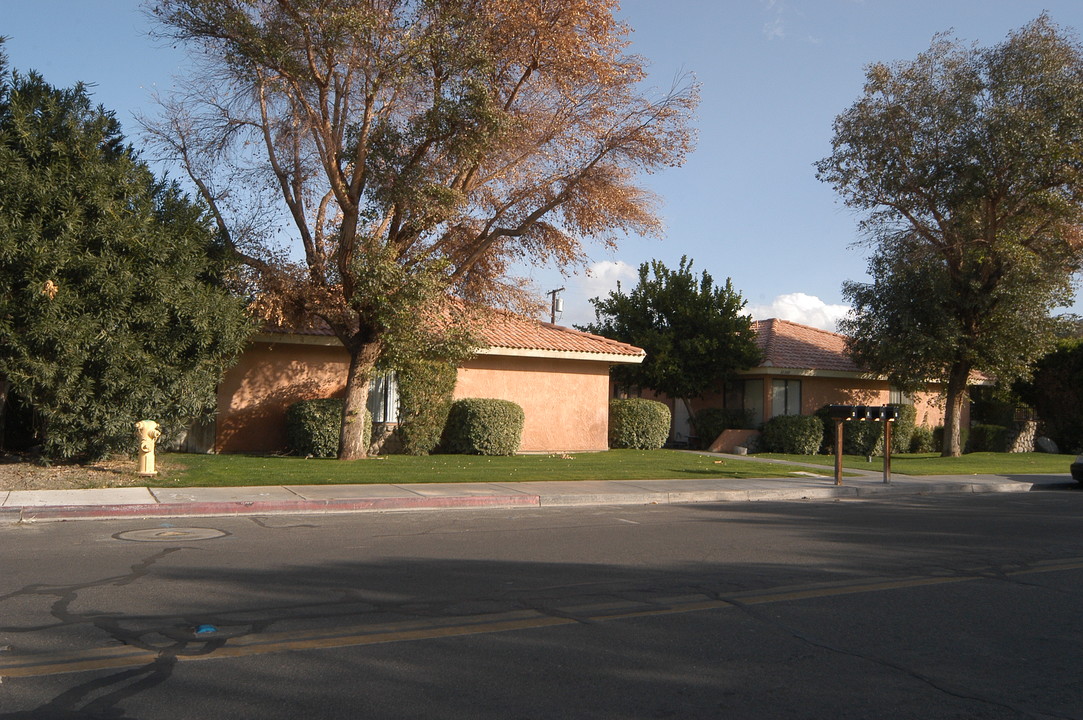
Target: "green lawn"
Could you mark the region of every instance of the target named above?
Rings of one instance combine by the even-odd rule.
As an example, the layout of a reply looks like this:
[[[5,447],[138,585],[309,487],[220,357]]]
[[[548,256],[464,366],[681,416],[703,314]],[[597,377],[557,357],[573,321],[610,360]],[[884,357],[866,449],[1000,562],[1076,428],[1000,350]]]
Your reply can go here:
[[[1067,474],[1075,456],[1040,453],[995,453],[983,452],[967,454],[954,458],[943,458],[936,454],[892,454],[891,466],[892,473],[911,475],[1030,474]],[[834,467],[834,455],[801,456],[763,453],[759,457],[803,462]],[[845,468],[876,470],[883,468],[883,457],[873,457],[871,464],[864,456],[843,456],[843,464]]]
[[[165,487],[184,487],[327,484],[413,483],[432,482],[510,482],[564,480],[609,480],[705,478],[787,477],[793,473],[785,468],[763,463],[720,458],[667,450],[649,451],[614,450],[606,452],[565,455],[530,455],[507,457],[489,457],[458,455],[436,455],[421,457],[395,455],[344,462],[331,459],[310,459],[245,455],[219,455],[167,454],[159,456],[159,475],[153,484]]]

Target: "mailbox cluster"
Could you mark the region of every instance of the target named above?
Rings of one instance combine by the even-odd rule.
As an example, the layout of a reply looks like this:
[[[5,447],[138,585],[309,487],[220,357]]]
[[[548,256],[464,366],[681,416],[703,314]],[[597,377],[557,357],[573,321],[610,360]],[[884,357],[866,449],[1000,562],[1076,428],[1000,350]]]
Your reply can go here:
[[[887,421],[897,420],[899,416],[899,408],[894,405],[873,406],[857,405],[830,405],[828,409],[829,417],[836,420]]]

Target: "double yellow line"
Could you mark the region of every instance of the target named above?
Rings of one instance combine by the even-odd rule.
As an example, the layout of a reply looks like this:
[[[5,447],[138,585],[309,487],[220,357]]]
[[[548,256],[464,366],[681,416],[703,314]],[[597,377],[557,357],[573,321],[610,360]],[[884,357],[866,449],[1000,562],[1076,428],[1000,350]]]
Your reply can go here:
[[[734,593],[713,600],[701,594],[658,599],[652,602],[621,601],[560,608],[556,616],[533,610],[522,610],[454,618],[418,620],[392,623],[233,636],[214,635],[203,638],[194,634],[189,644],[174,656],[178,662],[241,657],[288,651],[349,647],[514,631],[574,624],[715,610],[745,605],[758,605],[974,581],[983,579],[1083,569],[1083,557],[1034,563],[1029,565],[985,568],[958,574],[918,576],[903,578],[871,578],[834,583],[821,583]],[[90,649],[63,654],[0,655],[0,678],[32,677],[98,670],[137,667],[157,662],[165,652],[127,646]],[[222,642],[220,646],[208,649],[209,642]]]

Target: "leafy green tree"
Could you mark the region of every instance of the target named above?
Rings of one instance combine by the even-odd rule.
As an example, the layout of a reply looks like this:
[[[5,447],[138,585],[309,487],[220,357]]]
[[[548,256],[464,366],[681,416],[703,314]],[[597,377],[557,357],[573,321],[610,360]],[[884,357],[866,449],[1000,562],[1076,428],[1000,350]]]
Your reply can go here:
[[[91,457],[130,446],[135,421],[147,418],[175,430],[214,408],[216,383],[243,346],[251,328],[243,301],[222,289],[229,269],[206,212],[170,185],[159,182],[126,145],[113,114],[93,106],[83,85],[57,90],[35,73],[24,75],[0,69],[0,373],[13,393],[32,406],[40,419],[45,452],[52,457]]]
[[[516,263],[582,264],[588,238],[610,244],[623,232],[656,233],[660,227],[652,195],[637,185],[638,171],[682,163],[694,140],[687,121],[697,99],[694,85],[654,98],[644,93],[645,61],[624,54],[629,28],[616,17],[617,0],[276,0],[157,0],[151,4],[165,35],[197,51],[206,72],[166,103],[166,119],[146,125],[161,151],[181,164],[214,210],[220,228],[258,283],[264,317],[298,322],[318,318],[334,332],[350,355],[339,458],[352,459],[366,454],[355,419],[364,407],[370,375],[400,348],[436,348],[431,354],[443,360],[463,343],[444,341],[438,329],[467,327],[471,318],[460,310],[477,305],[523,307],[536,304],[508,274]],[[288,223],[304,254],[300,263],[274,252],[266,221]]]
[[[1044,426],[1044,432],[1055,441],[1063,452],[1083,453],[1083,340],[1059,340],[1055,349],[1037,361],[1031,379],[1017,384],[1014,389],[1025,403],[1033,407]]]
[[[981,49],[937,36],[929,50],[909,62],[870,65],[863,96],[834,122],[833,153],[817,164],[819,178],[831,184],[849,206],[866,214],[862,224],[874,249],[869,267],[872,283],[847,283],[843,288],[855,311],[840,327],[852,337],[851,350],[859,364],[888,374],[897,385],[914,388],[936,379],[946,386],[944,455],[961,453],[960,422],[971,372],[980,371],[1010,383],[1050,346],[1055,330],[1049,311],[1071,299],[1071,276],[1080,266],[1083,177],[1083,53],[1077,40],[1059,29],[1044,15],[991,48]]]
[[[627,294],[620,285],[605,298],[592,298],[597,321],[580,329],[641,347],[647,352],[642,364],[613,367],[612,377],[620,385],[627,388],[649,388],[685,402],[723,388],[725,380],[734,373],[757,365],[761,359],[750,316],[740,314],[746,303],[728,280],[723,287],[716,286],[710,274],[704,270],[698,278],[692,272],[693,261],[683,256],[678,268],[672,271],[658,260],[640,265],[638,284]]]

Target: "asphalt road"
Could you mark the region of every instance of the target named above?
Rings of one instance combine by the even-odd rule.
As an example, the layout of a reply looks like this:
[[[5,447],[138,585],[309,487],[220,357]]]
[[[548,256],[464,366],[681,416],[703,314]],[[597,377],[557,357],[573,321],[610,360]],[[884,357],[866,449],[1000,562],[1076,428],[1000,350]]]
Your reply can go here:
[[[0,718],[708,718],[1083,718],[1083,490],[874,500],[642,507],[421,512],[340,516],[76,522],[0,527]]]

